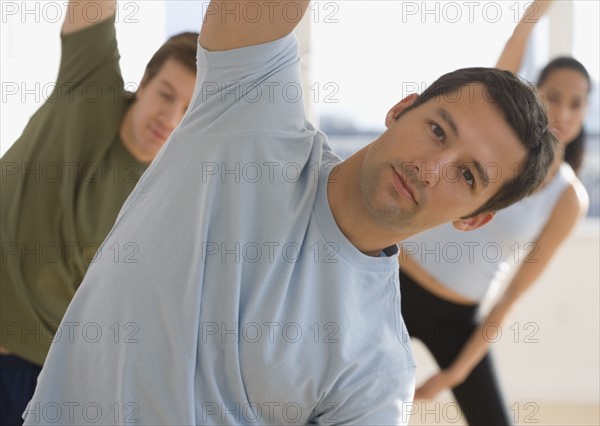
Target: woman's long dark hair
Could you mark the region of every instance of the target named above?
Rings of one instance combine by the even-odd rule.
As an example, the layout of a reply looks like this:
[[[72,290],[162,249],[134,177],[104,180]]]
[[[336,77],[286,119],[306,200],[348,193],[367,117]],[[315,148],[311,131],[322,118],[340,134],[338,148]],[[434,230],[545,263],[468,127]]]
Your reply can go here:
[[[547,79],[552,72],[565,68],[575,70],[584,76],[588,83],[588,94],[591,90],[591,79],[589,74],[585,67],[578,61],[571,57],[560,57],[550,61],[542,70],[536,83],[539,88]],[[567,144],[565,148],[564,159],[573,169],[579,175],[583,160],[585,149],[585,130],[583,126],[578,135],[574,140]]]

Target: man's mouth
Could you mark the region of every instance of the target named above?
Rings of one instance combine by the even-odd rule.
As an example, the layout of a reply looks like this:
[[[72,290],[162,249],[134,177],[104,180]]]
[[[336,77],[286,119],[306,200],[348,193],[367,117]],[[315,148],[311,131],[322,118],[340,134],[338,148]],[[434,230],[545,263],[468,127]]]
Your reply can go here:
[[[158,139],[159,139],[164,142],[168,137],[169,136],[167,132],[161,130],[155,126],[150,126],[150,128],[149,128],[152,134]]]
[[[414,194],[414,190],[407,184],[407,180],[392,166],[393,176],[393,183],[396,190],[400,195],[411,200],[414,204],[419,205]]]

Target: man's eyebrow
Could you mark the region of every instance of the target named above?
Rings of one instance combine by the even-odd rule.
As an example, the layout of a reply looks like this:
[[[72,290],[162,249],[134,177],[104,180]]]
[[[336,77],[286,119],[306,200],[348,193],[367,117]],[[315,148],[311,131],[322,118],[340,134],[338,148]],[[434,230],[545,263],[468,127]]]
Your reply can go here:
[[[168,86],[168,88],[174,92],[176,92],[176,90],[174,86],[169,82],[167,80],[161,79],[159,82],[164,85],[167,86]]]
[[[484,188],[487,188],[490,182],[490,180],[485,170],[482,166],[480,162],[476,160],[475,160],[470,164],[472,164],[480,178],[482,184]]]
[[[441,107],[435,110],[438,115],[442,118],[451,129],[456,137],[458,137],[459,133],[458,128],[450,112],[445,109]]]

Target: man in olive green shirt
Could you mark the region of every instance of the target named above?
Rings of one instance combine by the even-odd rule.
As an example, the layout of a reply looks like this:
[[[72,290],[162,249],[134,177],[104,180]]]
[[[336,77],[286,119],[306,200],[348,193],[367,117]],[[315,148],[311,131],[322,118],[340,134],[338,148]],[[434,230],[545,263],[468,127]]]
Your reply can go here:
[[[1,159],[1,268],[0,415],[0,424],[22,423],[21,414],[33,393],[37,376],[53,340],[70,337],[56,331],[66,309],[94,257],[109,256],[116,262],[135,262],[139,249],[134,241],[123,241],[100,252],[98,248],[110,230],[122,205],[146,168],[184,115],[192,96],[195,83],[197,34],[187,33],[173,37],[159,49],[147,66],[144,77],[136,94],[125,92],[120,69],[114,22],[115,1],[94,2],[95,7],[103,8],[101,19],[90,22],[85,15],[87,1],[71,0],[62,30],[62,56],[55,90],[45,103],[31,118],[22,135]],[[72,332],[82,332],[73,324]]]

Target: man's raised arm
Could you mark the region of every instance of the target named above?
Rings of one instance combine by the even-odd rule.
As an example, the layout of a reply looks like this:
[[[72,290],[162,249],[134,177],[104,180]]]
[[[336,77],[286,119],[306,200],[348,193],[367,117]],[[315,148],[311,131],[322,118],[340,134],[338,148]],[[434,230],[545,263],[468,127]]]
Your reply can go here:
[[[69,34],[83,29],[112,17],[115,14],[116,0],[69,0],[67,11],[63,25],[62,30],[63,35]]]
[[[251,2],[236,0],[212,0],[206,11],[200,35],[200,44],[209,51],[222,51],[266,43],[283,37],[292,32],[301,19],[309,5],[310,0],[287,0],[275,1],[263,0],[255,2]]]

